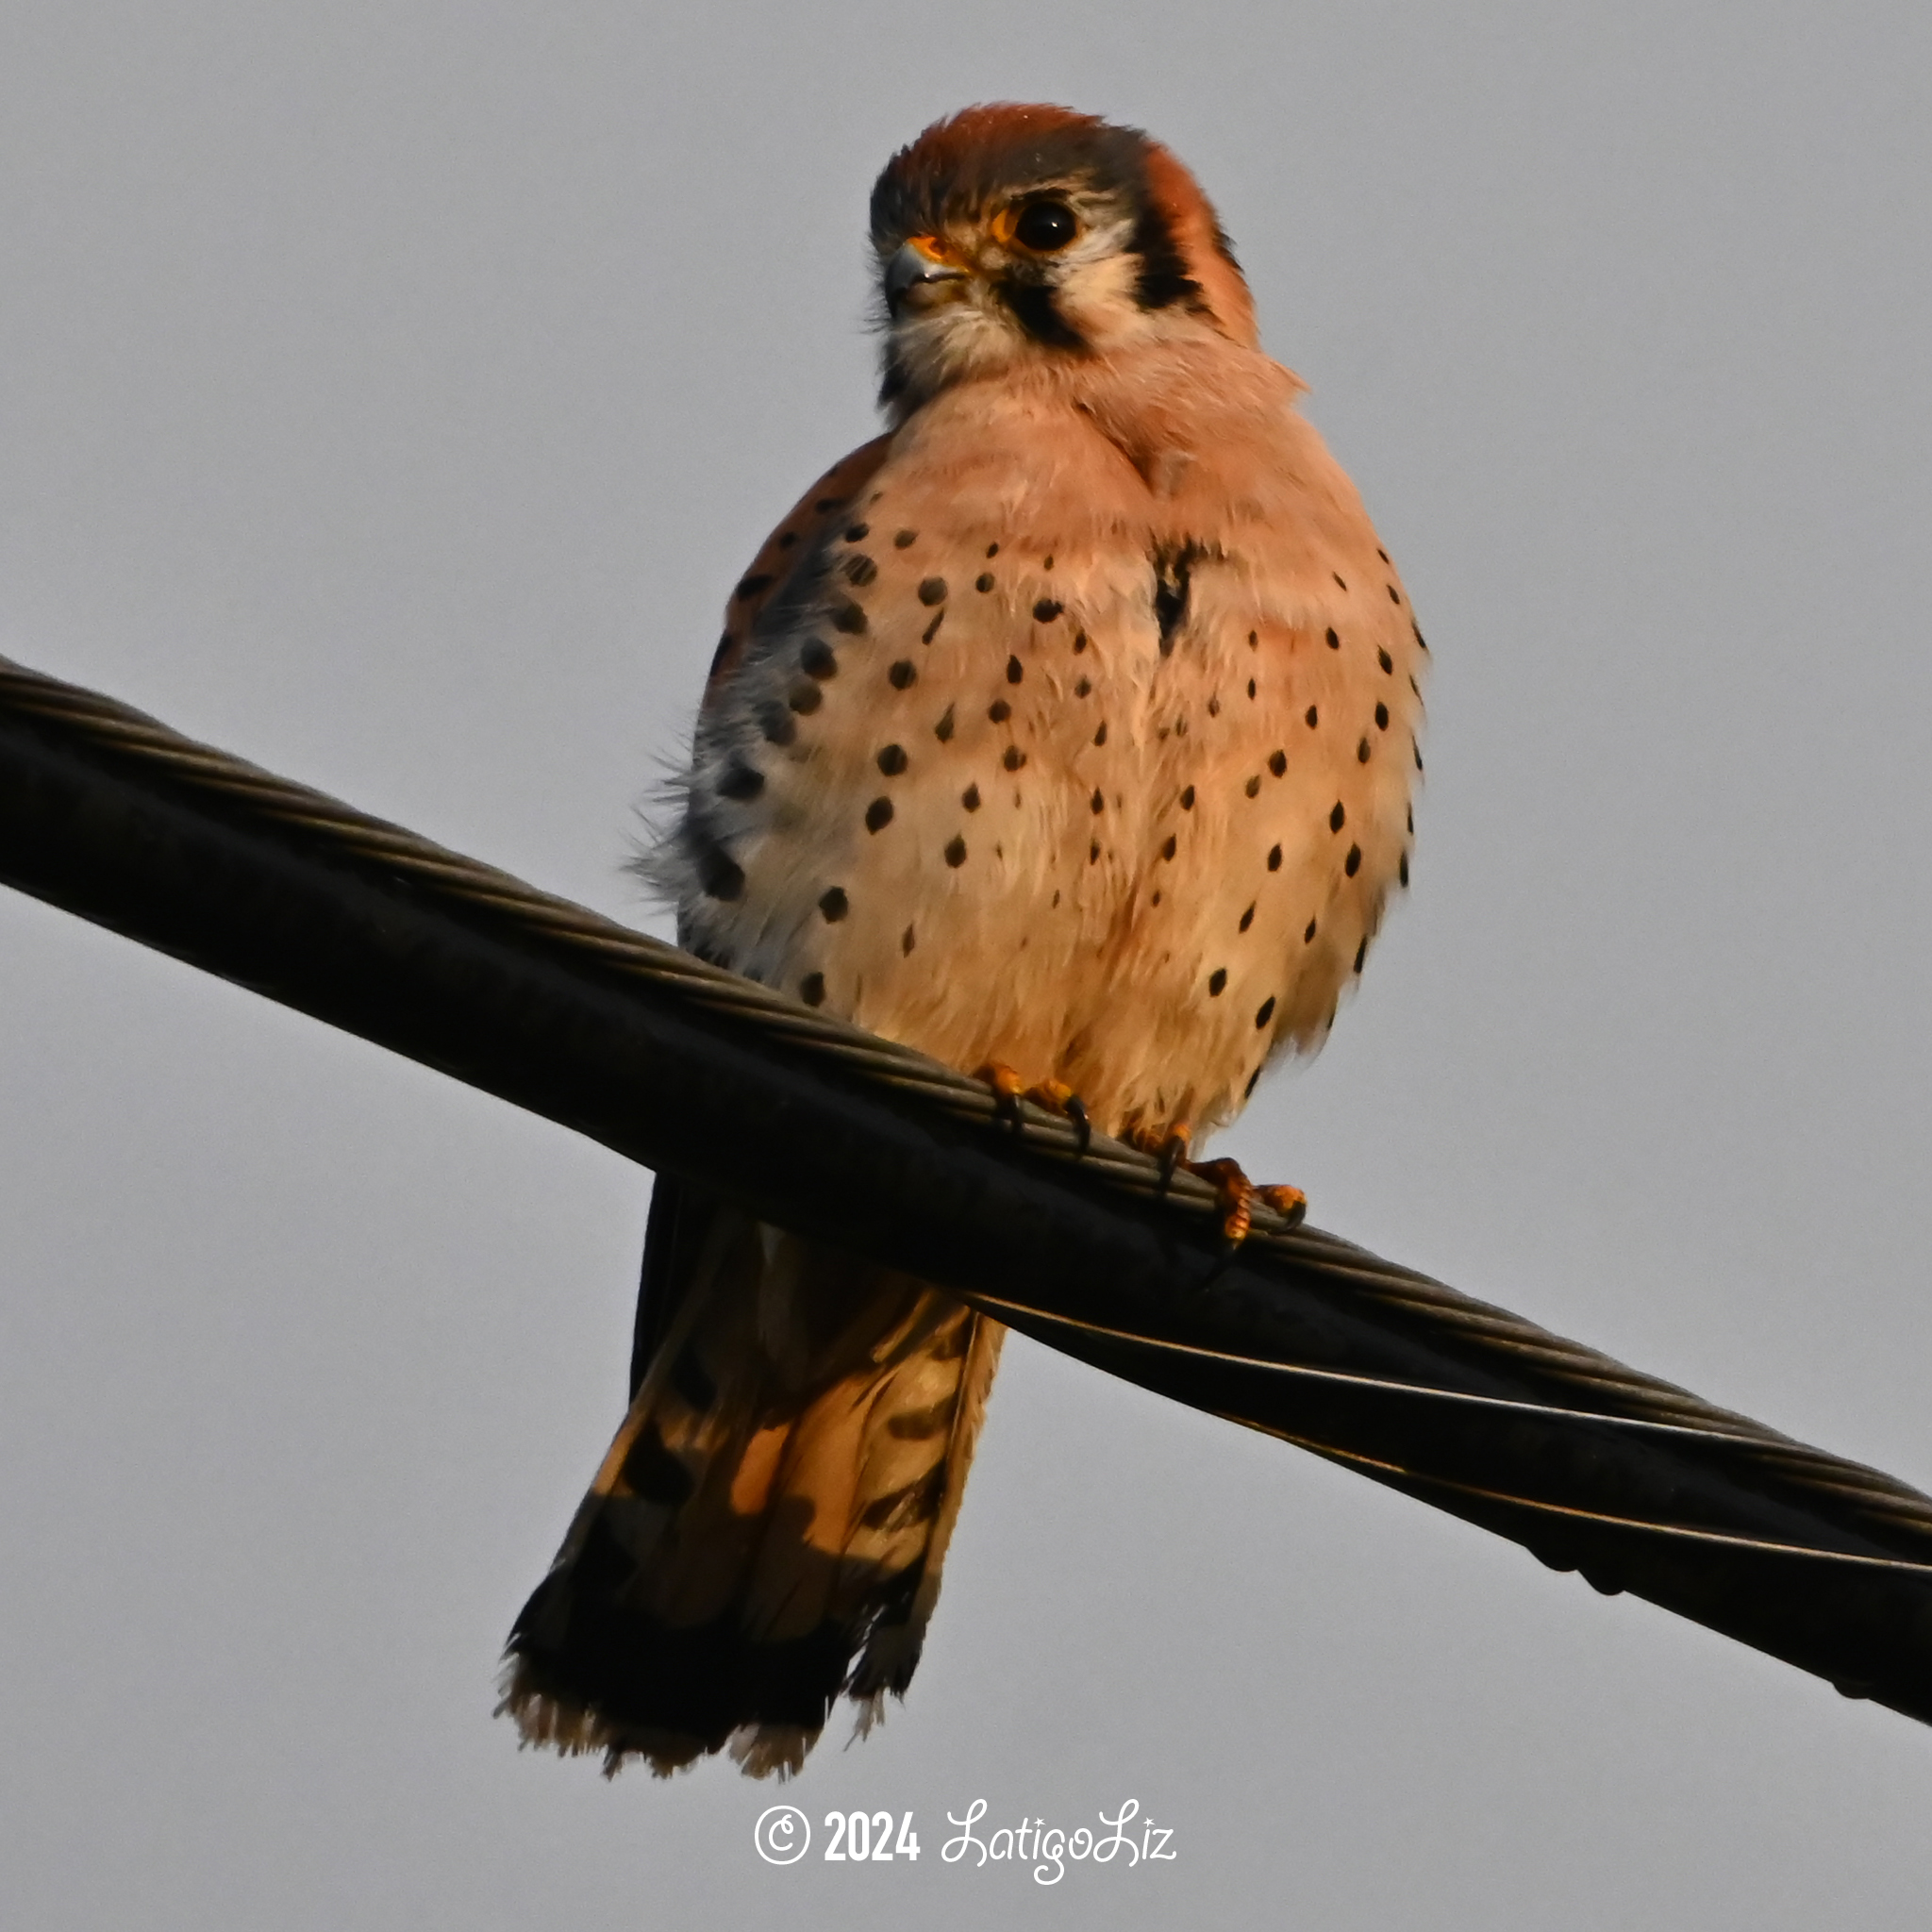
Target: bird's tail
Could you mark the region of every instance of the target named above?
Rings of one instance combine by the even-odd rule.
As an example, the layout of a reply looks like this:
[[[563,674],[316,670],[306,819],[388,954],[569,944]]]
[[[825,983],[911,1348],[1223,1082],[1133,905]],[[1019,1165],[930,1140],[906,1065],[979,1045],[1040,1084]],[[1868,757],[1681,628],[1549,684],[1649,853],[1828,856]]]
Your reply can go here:
[[[608,1772],[637,1753],[662,1774],[726,1745],[750,1774],[796,1772],[841,1691],[858,1704],[861,1731],[879,1717],[887,1691],[903,1694],[918,1659],[1004,1330],[929,1285],[790,1235],[660,1176],[653,1206],[631,1407],[549,1573],[518,1617],[508,1648],[503,1704],[528,1742],[605,1755]]]

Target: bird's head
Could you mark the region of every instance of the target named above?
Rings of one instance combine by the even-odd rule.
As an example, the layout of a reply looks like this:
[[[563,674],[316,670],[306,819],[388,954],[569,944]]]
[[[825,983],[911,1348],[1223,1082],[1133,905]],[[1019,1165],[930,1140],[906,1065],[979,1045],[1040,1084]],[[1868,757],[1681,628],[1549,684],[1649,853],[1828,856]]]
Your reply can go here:
[[[1057,107],[995,104],[968,108],[929,127],[888,164],[872,192],[871,240],[877,258],[885,329],[883,404],[899,418],[951,383],[1044,360],[1098,356],[1141,341],[1205,330],[1250,346],[1256,341],[1252,301],[1225,234],[1192,175],[1170,152],[1141,132]]]

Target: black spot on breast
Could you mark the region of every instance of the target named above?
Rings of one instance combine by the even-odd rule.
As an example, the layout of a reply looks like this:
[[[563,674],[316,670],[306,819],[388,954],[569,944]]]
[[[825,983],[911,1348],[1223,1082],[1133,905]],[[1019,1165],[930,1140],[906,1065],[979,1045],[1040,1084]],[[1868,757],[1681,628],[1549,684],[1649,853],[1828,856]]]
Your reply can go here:
[[[1325,630],[1325,641],[1330,649],[1339,651],[1341,647],[1341,641],[1336,630],[1331,626]]]
[[[1341,590],[1345,592],[1348,587],[1344,579],[1337,573],[1330,572],[1333,579]]]
[[[1307,727],[1312,729],[1317,727],[1319,721],[1318,708],[1312,705],[1307,709],[1305,715],[1305,721]]]
[[[1195,800],[1195,788],[1191,784],[1183,790],[1179,796],[1178,802],[1183,809],[1191,810],[1193,807]]]
[[[1386,587],[1391,602],[1399,607],[1401,600],[1400,596],[1394,586],[1391,584]]]
[[[1376,552],[1377,557],[1385,563],[1391,562],[1387,552],[1378,546]]]
[[[1358,974],[1362,972],[1365,961],[1368,941],[1365,937],[1358,946],[1357,952],[1355,958],[1353,968],[1354,974]]]
[[[895,548],[903,549],[910,547],[917,541],[917,532],[910,529],[901,529],[895,533],[893,541]]]
[[[1359,762],[1367,763],[1371,756],[1371,747],[1368,739],[1364,737],[1358,741],[1357,756]]]
[[[1209,976],[1208,986],[1210,997],[1218,997],[1224,990],[1227,979],[1227,974],[1224,968],[1218,968]]]
[[[720,796],[738,801],[747,801],[756,797],[763,791],[766,781],[763,774],[751,766],[741,763],[735,763],[728,767],[716,785]]]
[[[956,869],[963,865],[967,855],[966,844],[962,836],[956,835],[945,847],[943,856],[946,863],[949,867]]]
[[[967,812],[974,812],[980,808],[981,797],[977,784],[969,784],[961,798],[961,804]]]
[[[975,590],[982,593],[990,592],[994,587],[994,577],[991,573],[988,572],[980,575],[975,580]]]
[[[1307,924],[1304,935],[1305,944],[1312,942],[1317,933],[1317,921],[1311,918]]]
[[[1285,774],[1287,763],[1285,750],[1277,749],[1270,755],[1268,761],[1269,772],[1277,778]]]
[[[1036,622],[1043,624],[1055,621],[1061,615],[1062,606],[1058,602],[1051,599],[1043,598],[1037,601],[1033,608],[1033,617]]]
[[[846,499],[836,495],[829,495],[815,500],[813,507],[816,512],[823,515],[840,508],[845,503]]]
[[[845,541],[856,543],[864,540],[869,533],[869,525],[861,521],[849,526],[844,533]]]
[[[1011,707],[1005,699],[997,699],[990,706],[988,714],[991,721],[996,724],[1003,723],[1011,716]]]
[[[1083,676],[1077,680],[1074,689],[1075,696],[1083,698],[1090,694],[1092,687],[1090,680]]]
[[[1252,902],[1241,915],[1239,924],[1239,930],[1244,934],[1252,924],[1256,910],[1256,905]]]
[[[1407,888],[1409,883],[1409,858],[1406,851],[1401,856],[1399,860],[1398,873],[1399,881],[1402,887]]]
[[[838,666],[836,655],[831,646],[823,640],[811,639],[802,649],[800,658],[801,668],[810,676],[821,681],[829,680],[837,675]]]
[[[779,548],[789,548],[793,546],[797,541],[797,532],[786,530],[779,533],[776,541]]]
[[[1089,641],[1088,636],[1084,629],[1076,630],[1072,648],[1076,655],[1084,653],[1088,647]]]
[[[1212,718],[1220,716],[1221,706],[1218,694],[1210,695],[1207,708],[1208,715]]]
[[[934,607],[945,601],[948,593],[945,580],[938,576],[931,576],[923,580],[918,587],[917,594],[921,603],[928,607]]]
[[[1415,768],[1420,774],[1424,769],[1424,762],[1418,745],[1414,749],[1414,760]]]
[[[1345,809],[1342,802],[1338,800],[1332,810],[1328,821],[1332,832],[1339,832],[1345,823]]]
[[[917,680],[917,669],[909,659],[899,659],[890,667],[888,675],[889,681],[894,689],[905,691]]]
[[[999,541],[993,541],[988,545],[985,554],[988,558],[991,558],[997,556],[1001,547]]]
[[[825,980],[823,973],[815,972],[805,976],[800,983],[800,996],[807,1005],[816,1008],[823,1003],[825,996]]]
[[[945,742],[952,739],[955,729],[955,708],[950,704],[934,728],[934,735],[939,741]]]
[[[1257,695],[1257,688],[1256,680],[1251,678],[1247,683],[1247,695],[1252,701]]]
[[[928,645],[933,641],[940,629],[946,612],[942,609],[936,613],[922,634],[922,642]]]
[[[1104,795],[1097,787],[1092,793],[1090,801],[1091,812],[1096,815],[1100,814],[1104,809]]]
[[[1426,652],[1428,647],[1424,637],[1419,628],[1412,621],[1411,628],[1418,646]]]
[[[855,555],[846,560],[843,570],[848,581],[860,588],[870,585],[877,576],[877,566],[872,558],[863,555]]]
[[[864,822],[869,832],[875,834],[891,822],[895,812],[891,799],[881,796],[873,801],[866,810]]]
[[[1258,795],[1261,786],[1261,776],[1257,774],[1251,776],[1246,782],[1244,789],[1246,796],[1253,798]]]
[[[746,878],[741,869],[722,847],[712,844],[702,847],[695,856],[701,889],[707,896],[726,903],[734,902],[741,897]]]
[[[849,909],[849,901],[846,893],[841,888],[834,887],[827,890],[821,897],[818,903],[823,917],[828,923],[838,923],[847,916]]]
[[[1090,841],[1090,865],[1096,864],[1101,855],[1101,849],[1098,840]]]
[[[1344,870],[1346,875],[1353,877],[1358,873],[1361,861],[1361,852],[1358,845],[1352,844],[1345,858]]]
[[[904,749],[895,742],[882,748],[877,755],[875,761],[881,773],[888,776],[894,776],[902,774],[907,770],[908,763],[908,756]]]
[[[1162,859],[1171,861],[1174,858],[1177,848],[1177,839],[1175,835],[1170,834],[1161,846],[1160,853]]]
[[[846,598],[834,606],[830,613],[830,621],[835,629],[848,635],[860,635],[867,630],[868,625],[865,611],[855,602]]]
[[[1378,649],[1377,658],[1381,670],[1386,674],[1392,674],[1393,666],[1392,659],[1387,649]]]
[[[760,729],[765,739],[775,745],[786,746],[795,741],[797,731],[795,720],[787,708],[776,705],[768,704],[759,708],[758,715]]]
[[[901,936],[902,955],[908,955],[914,949],[915,940],[915,926],[909,924]]]
[[[1274,997],[1271,995],[1257,1011],[1255,1024],[1257,1030],[1265,1028],[1272,1018],[1275,1008],[1276,1002]]]
[[[1244,1098],[1251,1097],[1262,1070],[1258,1065],[1251,1074],[1246,1083],[1243,1091]]]
[[[1389,721],[1389,712],[1386,704],[1377,702],[1374,711],[1374,721],[1378,729],[1386,730]]]
[[[1007,748],[1002,760],[1004,768],[1009,772],[1018,771],[1027,763],[1026,754],[1016,745],[1009,744]]]
[[[737,601],[748,601],[769,587],[774,579],[771,574],[756,574],[745,576],[737,586],[734,594]]]
[[[1250,629],[1247,639],[1249,649],[1257,649],[1258,644],[1257,631]]]
[[[1016,685],[1023,681],[1024,674],[1024,666],[1017,656],[1009,656],[1006,668],[1007,682]]]
[[[1094,734],[1092,742],[1096,747],[1104,745],[1107,741],[1108,732],[1107,723],[1103,721],[1099,725]]]
[[[1269,850],[1266,862],[1270,873],[1279,871],[1282,861],[1282,846],[1277,843]]]
[[[625,1488],[637,1498],[673,1509],[681,1506],[695,1490],[695,1477],[667,1447],[654,1420],[641,1428],[625,1456],[621,1475]]]

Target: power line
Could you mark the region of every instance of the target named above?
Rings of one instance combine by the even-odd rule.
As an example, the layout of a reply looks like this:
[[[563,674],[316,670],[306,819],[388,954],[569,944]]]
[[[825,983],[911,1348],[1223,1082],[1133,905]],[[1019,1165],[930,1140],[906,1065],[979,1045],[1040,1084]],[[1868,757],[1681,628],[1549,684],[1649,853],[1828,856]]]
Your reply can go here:
[[[1025,1334],[1142,1386],[1293,1442],[1502,1535],[1606,1591],[1626,1590],[1926,1723],[1932,1721],[1932,1500],[1892,1477],[1817,1450],[1337,1239],[1257,1213],[1256,1231],[1232,1257],[1221,1252],[1212,1190],[1124,1145],[1023,1105],[1017,1135],[980,1083],[485,866],[179,735],[111,700],[0,659],[0,880],[743,1203],[763,1218],[941,1283]]]

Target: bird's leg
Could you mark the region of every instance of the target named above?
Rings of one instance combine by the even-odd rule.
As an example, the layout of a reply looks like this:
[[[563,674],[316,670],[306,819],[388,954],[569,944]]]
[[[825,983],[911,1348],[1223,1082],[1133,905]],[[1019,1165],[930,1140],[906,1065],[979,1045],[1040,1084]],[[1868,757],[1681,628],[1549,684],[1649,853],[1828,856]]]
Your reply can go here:
[[[1274,1185],[1257,1186],[1250,1181],[1239,1163],[1228,1158],[1201,1163],[1188,1163],[1190,1171],[1213,1185],[1222,1213],[1222,1235],[1229,1246],[1239,1246],[1251,1229],[1253,1203],[1257,1199],[1285,1218],[1291,1225],[1298,1224],[1306,1213],[1307,1202],[1303,1191],[1290,1186]]]

